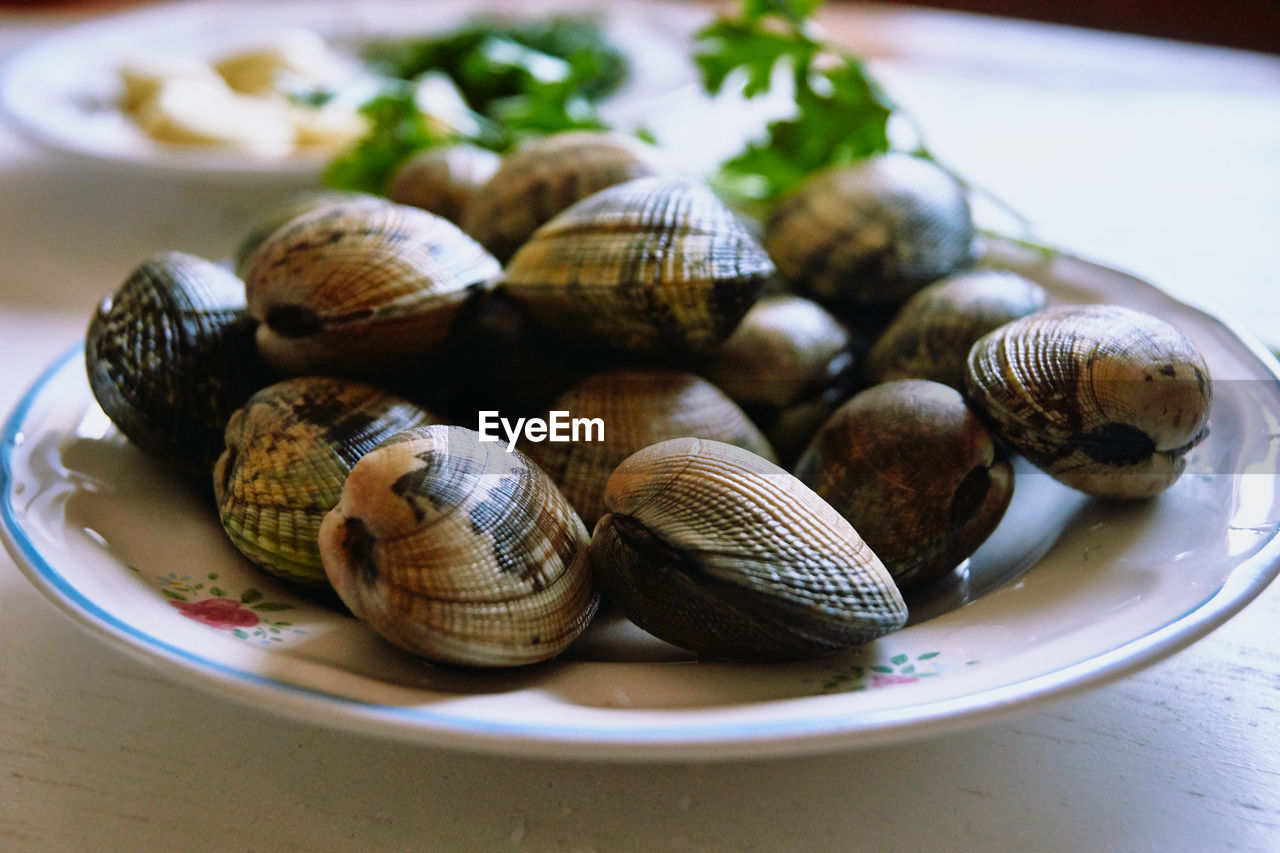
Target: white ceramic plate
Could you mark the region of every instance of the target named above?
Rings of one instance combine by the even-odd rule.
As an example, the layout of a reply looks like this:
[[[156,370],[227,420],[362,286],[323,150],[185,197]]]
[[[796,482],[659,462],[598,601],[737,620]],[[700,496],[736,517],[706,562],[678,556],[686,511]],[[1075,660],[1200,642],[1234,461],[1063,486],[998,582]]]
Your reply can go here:
[[[1266,352],[1217,321],[1124,274],[1068,256],[1047,257],[1006,242],[990,246],[989,261],[1030,274],[1048,286],[1056,303],[1114,301],[1164,316],[1194,339],[1209,361],[1215,384],[1210,437],[1192,453],[1187,472],[1171,490],[1148,502],[1121,504],[1086,499],[1020,464],[1013,506],[991,540],[953,577],[913,604],[912,624],[862,649],[797,663],[758,665],[697,662],[618,619],[600,619],[561,660],[520,671],[486,672],[431,667],[385,644],[354,620],[308,601],[260,574],[230,547],[205,496],[189,492],[123,440],[89,396],[80,352],[64,355],[28,392],[4,428],[2,514],[9,547],[36,588],[95,635],[184,681],[299,719],[411,741],[517,754],[625,759],[676,759],[798,753],[882,743],[951,730],[1104,682],[1162,658],[1206,634],[1251,600],[1280,570],[1277,436],[1280,432],[1280,368]]]
[[[363,0],[356,2],[297,0],[267,3],[252,0],[197,0],[149,7],[99,18],[63,29],[28,46],[9,59],[0,78],[0,108],[27,137],[59,151],[117,165],[223,177],[285,175],[313,177],[332,153],[311,152],[271,158],[215,147],[172,145],[147,138],[117,106],[120,92],[118,69],[124,60],[150,52],[211,57],[258,42],[270,32],[305,26],[318,32],[337,47],[351,49],[371,39],[447,31],[476,13],[513,16],[530,15],[531,5],[514,0]],[[634,0],[610,4],[605,25],[610,35],[628,54],[633,69],[629,81],[601,110],[612,125],[626,128],[653,114],[655,100],[694,81],[687,37],[710,13],[686,5]],[[567,10],[592,11],[587,0],[543,0],[535,6],[539,16]]]

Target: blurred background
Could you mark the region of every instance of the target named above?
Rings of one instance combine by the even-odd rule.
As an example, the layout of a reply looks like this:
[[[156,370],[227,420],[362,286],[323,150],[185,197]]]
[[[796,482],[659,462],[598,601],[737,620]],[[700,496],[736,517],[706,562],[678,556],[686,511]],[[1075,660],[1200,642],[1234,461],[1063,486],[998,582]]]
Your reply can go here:
[[[1280,51],[1280,27],[1274,23],[1280,7],[1274,0],[1222,0],[1216,3],[1205,0],[926,0],[896,0],[895,5],[922,6],[1064,24],[1270,52]]]
[[[1040,21],[1270,52],[1280,52],[1280,27],[1274,24],[1279,8],[1276,0],[1163,0],[888,0],[885,5],[918,6]],[[0,8],[20,9],[94,7],[102,10],[139,4],[138,0],[0,0]],[[851,0],[831,0],[832,4],[847,3]]]

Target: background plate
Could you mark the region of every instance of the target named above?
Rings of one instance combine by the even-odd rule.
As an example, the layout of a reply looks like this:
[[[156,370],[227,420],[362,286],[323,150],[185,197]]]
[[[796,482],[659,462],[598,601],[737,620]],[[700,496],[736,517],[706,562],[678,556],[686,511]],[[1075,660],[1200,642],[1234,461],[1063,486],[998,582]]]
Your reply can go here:
[[[366,40],[446,31],[475,14],[520,16],[529,12],[529,4],[511,0],[435,0],[426,3],[401,0],[364,0],[358,3],[295,0],[267,3],[250,0],[199,0],[151,7],[108,16],[65,28],[24,48],[8,60],[0,78],[0,113],[7,113],[14,126],[31,139],[62,152],[116,165],[222,177],[314,176],[333,152],[310,152],[280,157],[262,157],[226,148],[171,145],[148,138],[116,107],[120,91],[117,70],[124,60],[153,52],[215,57],[230,49],[258,43],[269,32],[300,27],[314,29],[337,47],[351,49]],[[655,113],[654,100],[694,81],[687,35],[709,18],[709,11],[683,5],[633,1],[611,3],[605,23],[608,34],[630,56],[632,72],[628,83],[601,110],[607,121],[623,129]],[[536,5],[539,16],[559,11],[592,11],[582,0],[547,0]]]
[[[617,618],[602,618],[558,661],[518,671],[475,672],[429,666],[385,644],[354,620],[301,597],[256,571],[228,544],[207,496],[185,489],[124,441],[91,399],[78,349],[57,361],[28,392],[5,427],[0,454],[4,530],[15,559],[41,593],[94,634],[180,679],[260,707],[328,725],[425,743],[528,755],[630,759],[676,759],[798,753],[888,742],[953,729],[1103,682],[1164,657],[1209,632],[1251,600],[1280,570],[1277,437],[1280,433],[1280,383],[1273,358],[1211,317],[1183,305],[1136,278],[1075,258],[993,241],[986,263],[1018,270],[1046,284],[1055,303],[1116,302],[1161,315],[1187,333],[1205,353],[1215,381],[1211,436],[1191,454],[1187,472],[1170,491],[1134,505],[1090,500],[1021,465],[1011,509],[990,541],[950,578],[912,602],[913,621],[906,629],[855,651],[795,663],[762,665],[696,662]]]

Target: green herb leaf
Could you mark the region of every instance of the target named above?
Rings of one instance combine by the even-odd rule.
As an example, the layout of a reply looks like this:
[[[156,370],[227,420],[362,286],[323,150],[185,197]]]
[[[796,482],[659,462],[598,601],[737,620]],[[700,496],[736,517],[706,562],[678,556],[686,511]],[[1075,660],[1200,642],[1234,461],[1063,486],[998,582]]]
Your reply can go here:
[[[527,137],[575,129],[605,129],[605,124],[596,113],[596,103],[614,91],[627,76],[627,58],[607,40],[597,18],[575,14],[516,24],[480,18],[450,32],[423,38],[379,42],[365,50],[365,62],[386,79],[383,91],[360,108],[371,129],[356,145],[333,160],[323,175],[325,183],[338,188],[384,193],[397,167],[421,149],[463,141],[505,152]],[[477,130],[464,132],[439,126],[420,112],[413,83],[427,74],[446,75],[474,116]]]
[[[728,81],[741,77],[741,94],[749,99],[771,91],[781,68],[790,68],[795,110],[791,116],[768,124],[764,138],[749,142],[743,151],[722,163],[722,170],[742,176],[755,176],[755,181],[737,183],[749,201],[777,199],[814,172],[888,150],[888,121],[895,108],[855,56],[815,37],[808,19],[821,5],[820,0],[740,0],[738,17],[718,19],[699,33],[696,60],[706,92],[720,94]]]

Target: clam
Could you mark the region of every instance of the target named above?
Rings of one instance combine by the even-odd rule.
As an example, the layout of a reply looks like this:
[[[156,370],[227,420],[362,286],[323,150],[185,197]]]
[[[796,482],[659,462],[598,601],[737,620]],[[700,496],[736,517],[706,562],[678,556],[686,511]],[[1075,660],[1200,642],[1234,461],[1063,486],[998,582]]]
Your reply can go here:
[[[289,197],[276,205],[258,218],[236,246],[233,255],[234,268],[241,278],[247,273],[250,261],[257,250],[275,231],[295,218],[321,207],[340,202],[367,202],[382,205],[386,200],[371,194],[331,189],[322,189],[303,192]]]
[[[564,339],[619,351],[663,355],[706,351],[727,337],[756,299],[765,280],[773,273],[773,264],[739,220],[706,186],[680,178],[650,177],[612,186],[573,205],[540,228],[508,263],[504,285],[512,297],[528,309],[535,320]]]
[[[316,537],[322,518],[337,504],[344,479],[358,459],[393,434],[435,421],[434,415],[415,404],[372,385],[352,380],[323,377],[296,377],[271,384],[252,395],[227,423],[224,450],[213,470],[214,491],[221,521],[229,538],[246,557],[272,575],[309,587],[327,589]]]
[[[456,224],[461,224],[463,212],[473,195],[489,181],[500,165],[502,159],[497,153],[470,144],[457,144],[423,150],[413,156],[397,169],[388,188],[388,198],[394,202],[420,208],[441,216]]]
[[[548,477],[519,452],[507,453],[501,444],[480,442],[477,433],[461,427],[428,426],[393,439],[357,462],[343,487],[341,501],[325,519],[319,537],[325,570],[336,592],[353,613],[390,642],[433,661],[491,667],[530,664],[556,656],[585,628],[598,606],[587,561],[587,530]]]
[[[627,458],[609,479],[604,500],[609,511],[596,525],[590,549],[592,567],[603,591],[633,622],[656,636],[706,657],[737,659],[787,659],[862,644],[903,626],[908,615],[903,600],[883,564],[846,520],[795,477],[747,450],[711,441],[683,437],[656,444]]]
[[[998,452],[992,436],[954,388],[928,380],[901,380],[882,383],[859,393],[835,411],[821,427],[798,463],[794,474],[846,518],[880,558],[901,589],[922,586],[956,568],[994,531],[1009,504],[1014,486],[1012,467]]]
[[[850,332],[832,315],[814,301],[792,294],[765,295],[744,316],[737,328],[700,372],[736,401],[763,430],[781,459],[793,462],[822,422],[851,392],[854,357]]]
[[[449,221],[416,208],[386,202],[375,204],[359,201],[327,205],[306,213],[276,230],[253,255],[245,279],[250,312],[260,321],[257,336],[259,351],[268,364],[280,374],[331,373],[362,377],[399,369],[434,350],[449,333],[452,320],[469,297],[492,281],[500,270],[497,261]]]
[[[1095,305],[1052,308],[1006,324],[977,341],[969,353],[966,391],[974,407],[1001,439],[1061,482],[1092,495],[1115,498],[1146,498],[1171,486],[1184,470],[1186,454],[1208,434],[1211,396],[1210,374],[1204,358],[1188,338],[1164,321],[1139,311],[1117,306]]]
[[[709,382],[690,373],[672,370],[625,368],[593,374],[555,399],[545,417],[548,422],[557,411],[567,420],[597,419],[600,434],[588,434],[585,424],[578,440],[530,444],[526,452],[552,477],[582,519],[590,527],[604,512],[605,483],[618,464],[640,449],[668,439],[689,436],[735,444],[775,462],[774,453],[767,439],[731,399]]]
[[[906,301],[870,349],[864,363],[864,374],[872,382],[910,378],[929,379],[963,390],[968,350],[978,338],[1004,324],[1043,309],[1047,303],[1047,294],[1039,284],[1011,271],[985,269],[960,273],[926,286]]]
[[[572,204],[606,187],[664,171],[656,149],[633,137],[611,132],[571,131],[531,140],[506,156],[493,176],[473,193],[462,216],[462,227],[504,263],[538,227]]]
[[[90,389],[101,408],[131,442],[188,475],[204,479],[221,450],[223,429],[229,416],[253,391],[270,381],[253,345],[256,324],[245,308],[244,284],[226,268],[187,253],[169,252],[155,255],[139,264],[115,292],[103,300],[91,320],[84,348]]]
[[[779,204],[766,223],[765,246],[783,278],[797,290],[833,307],[895,305],[926,284],[955,272],[972,261],[974,233],[970,209],[963,187],[949,174],[928,161],[897,153],[876,156],[817,174]]]

